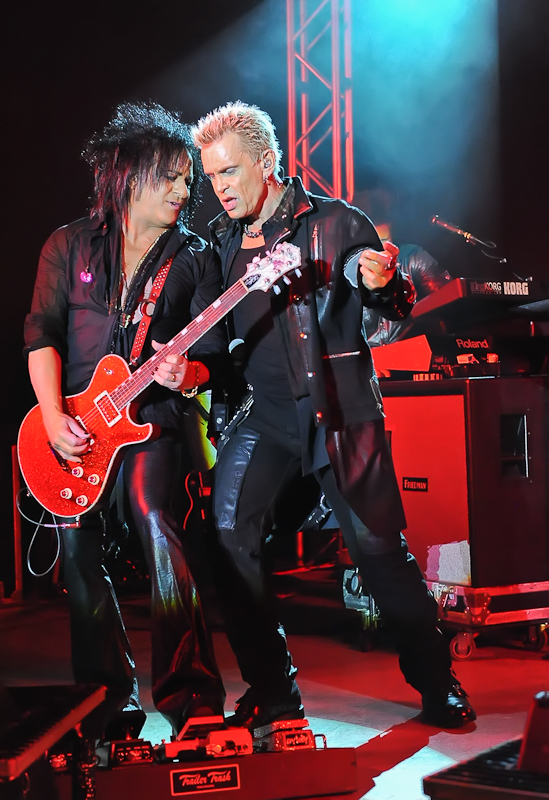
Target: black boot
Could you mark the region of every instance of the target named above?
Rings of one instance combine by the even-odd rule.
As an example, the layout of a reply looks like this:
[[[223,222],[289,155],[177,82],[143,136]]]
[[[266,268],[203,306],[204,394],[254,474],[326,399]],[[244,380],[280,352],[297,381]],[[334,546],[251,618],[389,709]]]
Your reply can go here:
[[[445,638],[437,626],[438,611],[436,602],[428,589],[422,574],[413,556],[409,553],[405,539],[401,538],[401,547],[388,553],[361,557],[360,570],[366,588],[372,595],[388,628],[394,634],[401,669],[407,682],[422,695],[423,718],[426,723],[448,728],[457,728],[474,720],[476,715],[468,700],[467,695],[452,671],[449,648]]]
[[[279,688],[268,690],[258,690],[251,687],[236,702],[234,715],[227,718],[227,725],[231,727],[244,727],[251,731],[278,721],[304,718],[304,710],[298,685],[295,680],[288,680],[287,684]]]
[[[102,739],[109,742],[127,739],[137,739],[146,721],[146,713],[140,708],[130,708],[132,709],[118,711],[110,720],[106,726]]]
[[[454,684],[445,692],[427,692],[422,695],[423,712],[422,717],[425,723],[439,727],[452,729],[461,727],[476,719],[476,714],[468,700],[468,696],[457,679],[454,676]]]

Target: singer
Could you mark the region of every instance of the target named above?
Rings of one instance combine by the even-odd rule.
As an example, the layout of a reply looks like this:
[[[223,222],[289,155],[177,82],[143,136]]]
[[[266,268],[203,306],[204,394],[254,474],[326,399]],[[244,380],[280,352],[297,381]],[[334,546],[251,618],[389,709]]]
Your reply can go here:
[[[293,662],[269,586],[265,541],[272,532],[272,513],[278,497],[288,488],[299,491],[302,475],[313,474],[337,515],[348,548],[397,643],[404,677],[422,696],[424,721],[444,727],[460,727],[476,717],[465,693],[452,672],[448,647],[437,625],[437,607],[400,532],[406,521],[384,428],[382,400],[369,348],[361,333],[362,307],[375,308],[390,319],[403,319],[411,310],[414,295],[396,263],[397,247],[388,241],[383,245],[367,215],[342,201],[309,194],[298,178],[280,178],[281,153],[271,118],[258,107],[233,102],[201,118],[194,130],[205,170],[223,210],[210,226],[212,244],[221,256],[225,283],[230,284],[239,278],[246,262],[285,239],[301,247],[303,272],[281,296],[265,296],[235,309],[230,326],[247,347],[244,380],[254,388],[250,413],[230,434],[217,458],[214,513],[222,555],[218,581],[223,590],[226,630],[248,688],[228,722],[253,729],[280,720],[305,716]]]

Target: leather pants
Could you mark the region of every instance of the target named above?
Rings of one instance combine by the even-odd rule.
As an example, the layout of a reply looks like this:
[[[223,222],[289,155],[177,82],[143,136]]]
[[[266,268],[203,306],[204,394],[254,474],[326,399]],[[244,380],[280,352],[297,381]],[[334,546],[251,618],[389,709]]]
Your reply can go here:
[[[214,656],[211,639],[206,628],[196,586],[188,566],[180,537],[182,533],[181,515],[178,511],[178,498],[183,491],[183,478],[180,467],[182,445],[168,436],[154,441],[128,447],[123,464],[124,480],[134,525],[142,544],[150,575],[151,587],[152,696],[156,708],[178,729],[186,705],[196,694],[223,704],[225,694]],[[104,534],[102,517],[96,514],[82,517],[82,528],[62,530],[63,556],[63,577],[68,596],[70,611],[73,672],[76,682],[104,684],[108,690],[108,707],[111,713],[126,706],[139,707],[134,661],[111,580],[104,564]]]
[[[292,484],[298,492],[301,478],[301,445],[297,438],[276,433],[260,433],[244,421],[226,444],[218,460],[214,493],[214,513],[222,552],[218,580],[222,593],[227,633],[245,681],[260,689],[283,684],[295,671],[277,615],[264,559],[263,545],[272,528],[272,514],[277,498]],[[351,508],[350,503],[358,507],[354,495],[345,500],[345,475],[339,474],[339,486],[332,466],[325,467],[314,473],[338,519],[349,553],[380,610],[387,627],[394,633],[404,678],[421,693],[442,691],[452,683],[450,653],[444,638],[437,626],[437,607],[395,521],[402,519],[401,502],[384,434],[383,422],[362,425],[362,446],[368,448],[360,454],[367,482],[363,494],[375,503],[375,482],[383,483],[383,491],[378,496],[379,507],[369,513],[368,519],[386,521],[378,530],[369,529]],[[357,494],[356,481],[352,491]]]

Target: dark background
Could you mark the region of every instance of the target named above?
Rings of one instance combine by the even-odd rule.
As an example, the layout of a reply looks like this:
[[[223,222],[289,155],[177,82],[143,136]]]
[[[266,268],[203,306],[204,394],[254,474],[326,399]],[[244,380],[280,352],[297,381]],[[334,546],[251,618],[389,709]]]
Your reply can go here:
[[[0,51],[3,82],[3,329],[4,347],[0,439],[0,576],[8,596],[13,588],[13,515],[11,453],[21,419],[34,401],[21,352],[23,320],[29,307],[39,250],[47,237],[58,226],[87,213],[92,178],[80,156],[85,139],[108,120],[117,102],[151,98],[180,111],[189,123],[221,103],[239,98],[263,106],[274,119],[283,150],[287,150],[285,0],[210,0],[198,4],[171,0],[145,6],[125,0],[88,4],[62,1],[54,4],[20,4],[10,9],[5,20]],[[403,218],[404,235],[426,246],[454,274],[508,277],[514,273],[548,279],[545,237],[548,228],[549,138],[549,0],[499,0],[496,5],[499,54],[494,92],[500,96],[489,124],[497,130],[496,139],[479,128],[476,146],[466,169],[449,158],[447,168],[451,181],[416,190],[408,184],[396,188],[413,211]],[[508,263],[505,268],[488,261],[463,240],[427,224],[435,212],[482,239],[495,241]],[[370,163],[363,147],[355,157],[360,189],[378,189],[384,173]],[[367,84],[354,72],[355,130],[363,125],[359,112],[368,105]],[[217,213],[216,203],[208,192],[194,226],[205,236],[207,220]],[[473,74],[466,96],[475,103],[476,89]],[[465,190],[456,184],[462,171],[469,177]],[[414,111],[419,119],[425,112],[424,98]],[[375,108],[369,108],[371,125],[378,125]],[[357,48],[356,64],[361,68],[361,50]],[[491,165],[484,176],[482,164]]]

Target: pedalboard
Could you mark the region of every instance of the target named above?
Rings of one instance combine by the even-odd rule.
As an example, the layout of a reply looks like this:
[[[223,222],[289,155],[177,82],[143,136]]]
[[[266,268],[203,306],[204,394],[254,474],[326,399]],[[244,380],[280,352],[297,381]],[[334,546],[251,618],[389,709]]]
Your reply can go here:
[[[129,739],[111,742],[97,748],[97,763],[93,777],[96,800],[117,800],[121,798],[167,800],[188,795],[192,797],[206,793],[213,800],[218,797],[227,800],[227,791],[235,791],[235,800],[279,800],[286,797],[304,798],[328,795],[335,798],[353,796],[357,789],[356,751],[352,748],[327,748],[324,734],[314,735],[306,719],[280,721],[254,730],[253,737],[247,729],[227,727],[222,716],[190,718],[176,740],[155,745],[141,739]],[[63,759],[57,754],[49,760],[55,779],[59,800],[71,800],[73,779],[70,753]]]

